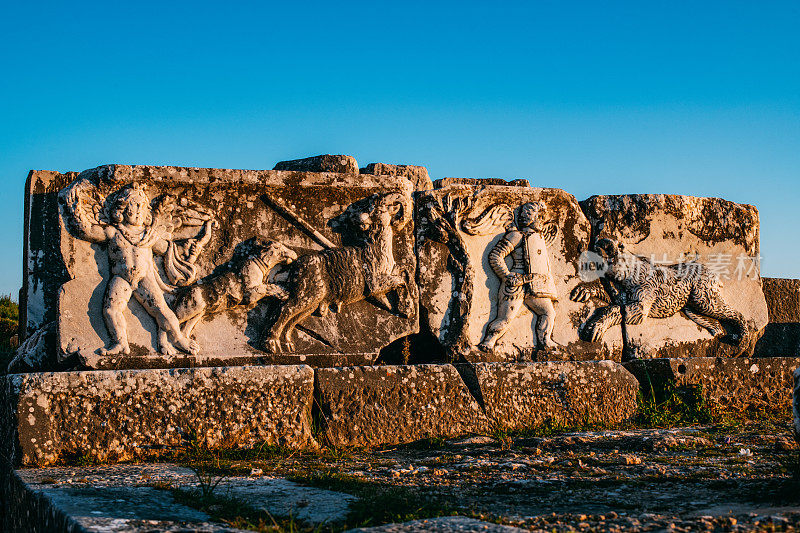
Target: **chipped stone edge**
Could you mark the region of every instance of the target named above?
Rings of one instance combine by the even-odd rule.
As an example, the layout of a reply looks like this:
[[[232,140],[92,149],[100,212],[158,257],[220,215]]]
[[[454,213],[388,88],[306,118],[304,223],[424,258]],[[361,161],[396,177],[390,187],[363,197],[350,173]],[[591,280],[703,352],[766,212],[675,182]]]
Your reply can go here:
[[[793,377],[794,379],[793,402],[794,437],[800,446],[800,367],[794,371]]]
[[[4,457],[0,468],[0,504],[4,510],[0,524],[1,531],[49,531],[80,532],[87,531],[79,523],[61,509],[46,495],[31,488]]]

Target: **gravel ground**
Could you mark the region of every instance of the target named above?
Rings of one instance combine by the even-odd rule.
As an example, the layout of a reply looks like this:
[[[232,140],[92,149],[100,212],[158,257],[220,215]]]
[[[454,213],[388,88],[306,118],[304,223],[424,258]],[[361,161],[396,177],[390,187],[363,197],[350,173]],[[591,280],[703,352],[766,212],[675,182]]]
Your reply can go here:
[[[583,432],[550,437],[507,440],[503,443],[487,437],[476,437],[429,448],[400,447],[370,452],[358,452],[316,464],[313,468],[327,468],[370,483],[405,487],[433,500],[445,503],[457,513],[536,531],[800,531],[800,476],[800,454],[787,426],[784,431],[752,425],[746,426]],[[291,459],[277,466],[277,470],[298,468],[303,461]]]
[[[800,453],[787,425],[751,424],[684,428],[577,432],[546,437],[497,439],[481,436],[461,440],[373,450],[326,450],[316,454],[279,451],[263,454],[258,461],[251,457],[236,459],[234,453],[211,462],[228,477],[221,485],[287,478],[296,483],[352,494],[364,501],[359,519],[340,525],[325,523],[323,530],[386,524],[387,520],[369,520],[371,506],[387,505],[390,501],[369,498],[376,493],[402,496],[421,508],[404,510],[394,521],[418,520],[404,530],[400,525],[386,531],[421,531],[419,519],[450,514],[536,531],[800,531]],[[195,475],[189,470],[168,465],[139,464],[110,467],[63,467],[28,471],[27,478],[51,488],[89,486],[100,488],[111,478],[127,486],[190,487],[197,484]]]

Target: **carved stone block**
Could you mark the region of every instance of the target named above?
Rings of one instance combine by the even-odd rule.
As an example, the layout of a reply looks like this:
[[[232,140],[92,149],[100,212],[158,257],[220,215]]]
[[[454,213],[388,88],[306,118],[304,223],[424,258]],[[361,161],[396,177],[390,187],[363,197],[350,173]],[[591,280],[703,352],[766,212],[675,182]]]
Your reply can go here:
[[[276,164],[273,170],[277,170],[307,172],[326,172],[350,174],[358,174],[359,170],[358,164],[354,157],[345,155],[339,155],[325,154],[306,158],[294,160],[282,161]]]
[[[282,366],[36,373],[4,376],[3,442],[10,446],[17,442],[18,448],[3,451],[18,464],[42,466],[58,462],[61,458],[82,456],[105,462],[123,461],[176,451],[193,439],[212,448],[239,447],[248,448],[265,443],[299,448],[315,444],[311,432],[311,411],[314,376],[310,366]]]
[[[750,358],[721,358],[700,357],[696,358],[672,358],[646,359],[628,362],[624,365],[640,381],[643,391],[648,394],[652,392],[659,396],[671,386],[699,386],[704,399],[712,409],[739,413],[749,409],[760,410],[787,410],[791,404],[793,382],[792,374],[800,365],[800,358],[784,357]]]
[[[761,282],[768,309],[769,321],[764,330],[764,334],[758,341],[755,348],[754,356],[759,357],[800,356],[800,280],[796,279],[768,278],[764,277]]]
[[[797,442],[800,446],[800,367],[793,372],[794,387],[793,396],[793,415],[794,435]]]
[[[333,445],[366,446],[388,445],[411,442],[427,438],[449,438],[488,430],[487,421],[480,407],[455,369],[450,365],[394,366],[328,368],[316,370],[316,400],[327,440]]]
[[[382,163],[371,163],[359,170],[361,173],[379,175],[384,175],[399,176],[407,178],[412,184],[415,190],[429,190],[434,187],[425,166],[405,165],[401,165]]]
[[[403,177],[283,171],[256,171],[109,165],[80,173],[33,172],[29,178],[26,205],[26,260],[23,314],[29,336],[52,321],[56,326],[56,354],[61,365],[83,365],[93,368],[147,368],[259,363],[333,365],[370,363],[392,341],[418,331],[411,184]]]
[[[590,227],[575,198],[562,190],[516,186],[463,184],[455,182],[451,185],[418,194],[416,211],[420,296],[423,324],[451,353],[454,360],[464,356],[473,361],[571,360],[606,359],[620,349],[597,342],[585,342],[578,337],[578,328],[594,309],[594,302],[574,302],[568,296],[579,283],[580,255],[589,247]]]
[[[622,195],[618,196],[594,196],[580,203],[592,225],[595,251],[605,268],[604,279],[611,282],[612,295],[606,294],[608,303],[582,325],[582,338],[602,337],[617,345],[625,336],[628,355],[635,357],[729,356],[750,355],[767,322],[767,308],[761,285],[759,245],[759,219],[756,207],[719,199],[669,195]],[[585,299],[588,292],[572,294]]]
[[[485,405],[487,415],[495,426],[507,430],[518,430],[535,428],[545,424],[551,424],[557,427],[578,427],[591,423],[612,427],[630,418],[636,410],[639,384],[635,377],[621,365],[610,361],[590,361],[586,362],[496,363],[475,363],[475,371]]]

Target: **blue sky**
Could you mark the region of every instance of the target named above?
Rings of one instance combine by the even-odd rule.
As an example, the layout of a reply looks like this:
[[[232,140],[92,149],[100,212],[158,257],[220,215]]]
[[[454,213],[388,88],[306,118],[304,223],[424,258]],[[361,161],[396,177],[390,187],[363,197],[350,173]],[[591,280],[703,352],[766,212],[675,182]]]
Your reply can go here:
[[[23,183],[29,169],[81,170],[109,162],[235,168],[272,168],[276,161],[324,153],[353,154],[362,165],[377,161],[426,165],[434,178],[449,176],[529,178],[534,186],[560,187],[581,198],[600,193],[670,193],[721,197],[759,207],[764,275],[800,277],[800,30],[800,2],[329,2],[325,3],[120,2],[5,3],[0,10],[0,242],[0,293],[17,292],[21,282]]]

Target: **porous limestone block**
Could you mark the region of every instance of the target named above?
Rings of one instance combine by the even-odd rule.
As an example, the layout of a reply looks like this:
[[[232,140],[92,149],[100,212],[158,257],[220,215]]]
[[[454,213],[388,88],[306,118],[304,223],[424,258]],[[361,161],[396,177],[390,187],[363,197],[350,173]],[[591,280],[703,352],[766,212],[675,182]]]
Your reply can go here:
[[[769,322],[765,327],[763,335],[756,344],[754,356],[758,357],[783,356],[800,356],[800,280],[796,279],[770,278],[764,277],[761,282],[768,309]]]
[[[485,415],[452,365],[402,365],[396,366],[350,367],[316,369],[316,402],[319,407],[321,420],[328,442],[333,445],[370,446],[405,443],[427,438],[452,437],[485,431],[487,427]]]
[[[328,172],[348,174],[359,174],[359,169],[358,164],[354,157],[346,155],[325,154],[294,160],[282,161],[276,164],[273,170],[295,171],[308,172]]]
[[[748,409],[788,411],[791,401],[793,383],[792,374],[800,365],[800,358],[786,357],[744,358],[720,358],[699,357],[695,358],[663,358],[633,361],[625,364],[626,368],[637,377],[645,394],[653,392],[658,396],[668,393],[671,386],[699,386],[704,399],[710,408],[718,411],[741,412]]]
[[[800,368],[794,371],[793,377],[794,381],[793,404],[794,436],[799,445],[800,443]]]
[[[365,174],[401,176],[407,178],[412,184],[416,191],[433,189],[433,184],[430,178],[426,167],[422,166],[399,164],[375,163],[370,163],[359,171]]]
[[[761,286],[758,211],[754,206],[713,198],[657,194],[594,196],[580,203],[598,240],[606,238],[623,245],[625,253],[644,258],[650,266],[685,265],[671,268],[679,274],[680,282],[658,275],[648,276],[654,269],[636,260],[627,265],[617,260],[621,277],[627,282],[635,278],[637,270],[646,282],[630,281],[637,287],[657,284],[657,300],[646,317],[637,324],[637,310],[631,310],[627,328],[631,350],[639,357],[749,356],[753,354],[754,347],[768,320],[767,306]],[[733,322],[721,323],[724,330],[715,335],[688,317],[684,310],[688,309],[716,325],[718,317],[728,307],[741,314],[747,331],[743,338],[736,339],[738,326]],[[689,273],[698,271],[697,263],[704,272],[717,276],[722,287],[711,287],[708,281],[699,281]],[[674,289],[682,283],[691,285],[691,298],[698,298],[698,305],[686,307],[682,289]],[[617,324],[606,331],[605,336],[616,343],[622,338],[622,328]],[[640,297],[631,293],[626,295],[631,305]]]
[[[411,183],[404,177],[350,173],[235,170],[142,166],[108,165],[77,173],[31,172],[26,195],[24,298],[22,314],[28,337],[55,323],[56,335],[46,336],[49,360],[37,362],[41,357],[19,357],[19,371],[83,368],[109,369],[274,364],[342,365],[371,363],[389,343],[419,330]]]
[[[510,363],[479,363],[474,365],[487,415],[495,426],[507,430],[531,429],[547,424],[563,427],[578,427],[588,424],[601,424],[607,427],[612,427],[630,418],[636,410],[639,384],[635,377],[622,366],[611,361],[595,361],[577,362],[562,362]]]
[[[621,348],[597,342],[585,342],[579,338],[579,327],[596,306],[595,301],[577,302],[570,299],[571,292],[581,281],[579,277],[580,256],[589,246],[590,226],[574,196],[559,189],[474,183],[481,180],[451,180],[434,190],[418,193],[416,209],[417,241],[422,328],[426,328],[454,355],[466,355],[469,361],[591,360],[608,359]],[[551,336],[556,348],[544,350],[536,329],[544,314],[531,299],[540,294],[520,288],[512,298],[503,286],[491,258],[494,252],[509,269],[552,280],[542,283],[550,286],[550,293],[543,299],[552,303],[554,315]],[[522,221],[522,210],[529,205],[537,205],[537,231]],[[508,323],[493,345],[480,349],[495,324],[504,320]],[[529,267],[524,267],[526,248],[531,257]]]
[[[4,419],[6,443],[18,443],[13,453],[15,463],[26,465],[46,465],[58,462],[60,458],[82,456],[105,462],[123,461],[179,449],[193,441],[214,448],[231,447],[248,448],[265,443],[296,448],[315,445],[311,431],[311,411],[314,378],[312,368],[302,365],[281,366],[62,372],[7,375],[4,379],[6,397]]]

